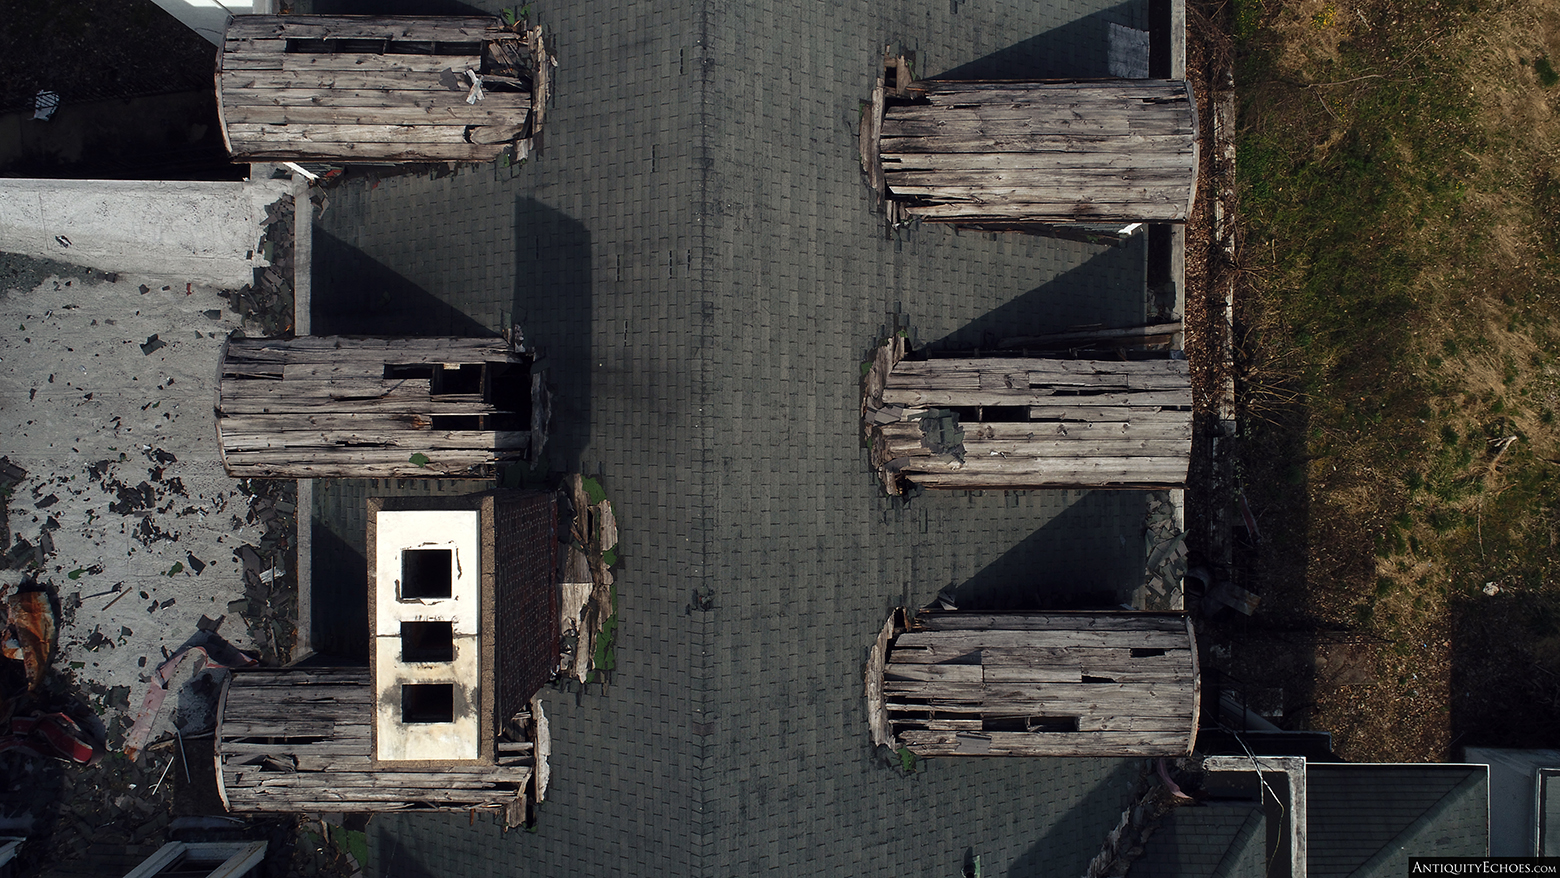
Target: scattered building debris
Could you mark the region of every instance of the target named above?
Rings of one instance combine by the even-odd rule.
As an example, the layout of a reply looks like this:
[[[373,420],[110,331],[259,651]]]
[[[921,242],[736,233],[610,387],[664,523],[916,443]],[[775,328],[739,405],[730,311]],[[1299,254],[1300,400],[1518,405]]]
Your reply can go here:
[[[267,336],[279,336],[292,333],[294,326],[295,286],[295,208],[293,195],[284,195],[267,206],[259,246],[260,255],[271,265],[254,270],[254,282],[233,291],[222,291],[232,310],[241,316],[245,325]],[[213,319],[221,317],[219,310]]]
[[[1139,609],[1156,610],[1184,610],[1184,585],[1188,564],[1188,552],[1182,512],[1171,491],[1149,493],[1144,527],[1146,560],[1144,585],[1139,591],[1139,599],[1133,602]]]
[[[244,543],[232,551],[242,567],[244,597],[228,602],[225,612],[239,615],[247,625],[250,640],[262,663],[271,666],[289,663],[297,640],[297,483],[291,480],[256,479],[240,481],[240,488],[249,494],[250,502],[246,523],[265,529],[257,544]]]
[[[583,683],[598,681],[606,683],[615,666],[616,594],[611,567],[617,563],[617,524],[612,505],[597,479],[571,474],[560,491],[560,505],[567,519],[572,512],[562,577],[561,629],[562,637],[560,673]]]
[[[1142,855],[1145,844],[1168,813],[1178,806],[1191,804],[1193,799],[1182,792],[1167,770],[1167,759],[1143,760],[1134,790],[1132,802],[1123,812],[1117,825],[1108,835],[1100,851],[1090,863],[1085,878],[1118,878],[1127,874],[1133,862]],[[1178,759],[1173,762],[1175,770],[1182,772],[1190,763],[1190,759]]]

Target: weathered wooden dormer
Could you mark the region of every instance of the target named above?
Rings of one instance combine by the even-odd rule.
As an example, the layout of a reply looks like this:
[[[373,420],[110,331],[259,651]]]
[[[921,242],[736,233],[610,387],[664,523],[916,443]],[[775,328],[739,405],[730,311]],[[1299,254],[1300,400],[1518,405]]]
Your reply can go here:
[[[879,83],[862,121],[862,157],[871,185],[890,203],[896,219],[911,218],[989,228],[1106,223],[1185,222],[1192,211],[1198,164],[1196,101],[1187,83],[1175,80],[991,81],[918,80],[900,85]],[[890,75],[904,76],[908,68],[902,63],[889,65]]]
[[[368,508],[370,654],[368,667],[313,667],[235,672],[220,701],[216,736],[219,794],[232,811],[359,811],[496,808],[514,825],[546,791],[548,737],[545,719],[533,696],[557,669],[559,654],[557,508],[553,494],[538,492],[496,492],[471,496],[371,499]]]
[[[1072,487],[1160,488],[1183,486],[1186,480],[1191,451],[1192,423],[1190,377],[1185,359],[1072,359],[1053,356],[908,359],[905,341],[896,337],[880,347],[864,382],[863,427],[873,466],[890,494],[900,494],[907,485],[952,489]]]
[[[289,339],[230,339],[224,350],[217,402],[217,425],[225,467],[235,477],[309,478],[322,477],[491,477],[500,461],[535,459],[544,444],[550,402],[540,375],[532,371],[533,356],[500,338],[371,338],[320,336]]]
[[[216,83],[219,115],[229,152],[235,160],[356,162],[491,161],[512,143],[523,158],[542,126],[552,65],[539,27],[519,32],[490,17],[243,15],[232,17],[218,55]]]
[[[908,749],[917,755],[1178,756],[1191,754],[1195,741],[1199,696],[1195,640],[1189,619],[1182,614],[1130,612],[1017,613],[925,612],[911,618],[901,609],[888,618],[871,652],[865,678],[870,730],[875,744]]]

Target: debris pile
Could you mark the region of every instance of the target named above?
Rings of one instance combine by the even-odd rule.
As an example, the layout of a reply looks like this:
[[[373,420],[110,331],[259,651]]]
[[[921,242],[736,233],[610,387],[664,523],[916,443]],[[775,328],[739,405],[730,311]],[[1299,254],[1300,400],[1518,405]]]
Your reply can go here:
[[[1184,593],[1183,582],[1187,569],[1186,534],[1179,519],[1178,511],[1168,492],[1161,491],[1149,494],[1145,522],[1145,535],[1146,565],[1142,610],[1184,610]]]
[[[598,480],[574,474],[568,477],[559,492],[560,506],[566,518],[573,517],[568,526],[569,541],[563,562],[561,616],[560,675],[573,677],[582,684],[599,680],[604,684],[615,666],[615,635],[618,622],[614,581],[610,568],[617,563],[617,524],[612,506]]]
[[[1171,762],[1160,758],[1143,761],[1129,807],[1123,811],[1117,826],[1107,836],[1101,850],[1090,863],[1085,878],[1118,878],[1127,874],[1133,864],[1143,853],[1144,847],[1165,816],[1177,807],[1193,803],[1193,797],[1185,794],[1171,776],[1171,770],[1184,778],[1193,772],[1188,759],[1178,759]]]
[[[262,257],[270,263],[269,267],[255,270],[254,282],[235,291],[224,291],[220,294],[228,300],[233,311],[241,315],[246,326],[257,328],[266,338],[293,334],[294,325],[294,198],[289,194],[268,205],[259,250]]]
[[[226,614],[241,616],[248,627],[252,644],[264,665],[273,666],[290,662],[297,639],[296,621],[298,596],[296,562],[297,552],[297,484],[290,480],[241,480],[240,486],[251,498],[246,523],[264,527],[264,533],[257,545],[243,544],[233,551],[243,568],[244,597],[228,602]]]

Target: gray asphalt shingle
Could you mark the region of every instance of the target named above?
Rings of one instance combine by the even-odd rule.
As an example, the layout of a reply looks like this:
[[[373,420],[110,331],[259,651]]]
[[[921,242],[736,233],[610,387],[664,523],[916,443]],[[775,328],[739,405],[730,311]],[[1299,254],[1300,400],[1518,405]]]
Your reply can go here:
[[[858,440],[859,364],[899,313],[918,343],[969,348],[1009,333],[1142,322],[1145,250],[923,226],[887,235],[859,171],[855,125],[886,43],[916,50],[921,74],[1105,76],[1107,23],[1146,27],[1147,2],[952,2],[631,4],[589,0],[565,6],[535,5],[560,57],[543,153],[520,168],[464,167],[452,176],[411,175],[337,189],[318,225],[315,332],[487,334],[517,320],[548,355],[555,400],[552,466],[601,475],[620,522],[618,668],[608,689],[543,693],[554,735],[553,782],[536,832],[501,833],[490,816],[388,815],[372,821],[372,872],[383,875],[957,875],[968,850],[983,857],[988,875],[1079,874],[1115,823],[1137,770],[1123,759],[936,759],[906,778],[871,751],[860,681],[865,652],[892,606],[924,604],[946,585],[1058,603],[1121,594],[1141,572],[1142,494],[1070,491],[927,494],[907,504],[883,495]],[[694,592],[713,595],[712,609],[695,609]]]

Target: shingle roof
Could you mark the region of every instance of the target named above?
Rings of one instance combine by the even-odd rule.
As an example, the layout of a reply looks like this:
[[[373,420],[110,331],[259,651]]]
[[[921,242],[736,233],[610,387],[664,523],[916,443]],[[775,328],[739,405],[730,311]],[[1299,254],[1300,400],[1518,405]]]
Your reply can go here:
[[[1144,846],[1141,856],[1132,863],[1127,878],[1265,878],[1267,858],[1264,848],[1267,838],[1266,821],[1261,804],[1222,803],[1203,807],[1182,807],[1169,812]]]
[[[1307,767],[1308,874],[1314,878],[1332,875],[1385,876],[1407,874],[1409,856],[1485,856],[1489,851],[1488,768],[1482,765],[1380,765],[1312,764]]]
[[[521,167],[477,167],[439,178],[411,175],[332,189],[316,235],[314,332],[489,334],[514,320],[547,354],[556,405],[548,454],[553,467],[600,475],[620,519],[618,668],[609,687],[543,695],[553,726],[553,779],[536,833],[501,833],[490,817],[401,814],[372,821],[372,871],[384,875],[953,875],[975,853],[991,875],[1079,875],[1117,820],[1137,766],[1112,759],[934,759],[906,778],[871,751],[862,692],[864,654],[892,606],[924,604],[949,584],[1054,603],[1114,602],[1141,577],[1144,495],[1131,492],[928,493],[908,504],[885,497],[858,442],[859,364],[900,313],[918,342],[971,348],[1011,329],[1138,324],[1145,318],[1143,241],[1117,248],[927,226],[887,234],[858,168],[857,114],[889,41],[917,51],[917,72],[1026,76],[1105,76],[1107,23],[1147,27],[1147,0],[978,3],[917,0],[871,5],[684,2],[638,4],[585,0],[535,6],[560,58],[543,153]],[[351,527],[330,545],[351,567]],[[369,487],[324,488],[327,500]]]

